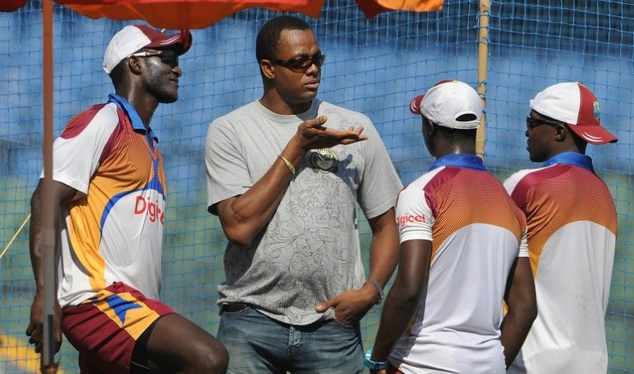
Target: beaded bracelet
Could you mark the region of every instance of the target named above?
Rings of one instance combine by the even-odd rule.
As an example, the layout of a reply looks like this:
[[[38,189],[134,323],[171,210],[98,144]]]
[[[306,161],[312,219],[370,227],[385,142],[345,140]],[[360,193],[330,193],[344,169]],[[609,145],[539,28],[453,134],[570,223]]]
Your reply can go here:
[[[377,302],[376,301],[376,305],[379,305],[382,301],[384,297],[384,293],[383,289],[379,283],[375,280],[370,279],[365,283],[370,283],[374,285],[376,288],[379,294],[379,298]]]

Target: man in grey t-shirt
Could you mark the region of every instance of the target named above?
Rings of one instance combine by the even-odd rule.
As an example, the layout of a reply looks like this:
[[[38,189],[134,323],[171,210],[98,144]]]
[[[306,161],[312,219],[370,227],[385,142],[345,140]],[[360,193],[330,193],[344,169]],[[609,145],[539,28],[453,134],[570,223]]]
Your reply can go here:
[[[376,129],[366,116],[316,99],[324,59],[314,34],[304,20],[282,15],[264,25],[257,36],[256,51],[264,86],[262,98],[213,121],[208,130],[205,153],[208,182],[208,211],[218,216],[229,242],[225,254],[226,281],[219,285],[221,316],[218,338],[230,352],[230,373],[359,373],[364,370],[359,321],[371,307],[381,301],[383,287],[394,271],[398,258],[398,236],[393,209],[396,197],[402,186]],[[369,276],[365,277],[360,251],[356,211],[357,202],[368,220],[372,233]]]

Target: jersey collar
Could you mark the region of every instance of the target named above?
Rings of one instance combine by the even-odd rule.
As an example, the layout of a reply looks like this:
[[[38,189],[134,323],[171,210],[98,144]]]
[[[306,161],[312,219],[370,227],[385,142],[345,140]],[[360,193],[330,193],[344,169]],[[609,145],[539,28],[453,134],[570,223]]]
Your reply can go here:
[[[468,154],[449,154],[438,159],[434,162],[429,170],[445,166],[449,166],[462,167],[477,170],[487,170],[483,163],[483,160],[479,157],[474,155]]]
[[[141,119],[136,110],[127,100],[120,96],[115,94],[108,94],[108,102],[113,102],[122,110],[126,113],[131,122],[132,126],[134,130],[150,136],[152,138],[158,143],[158,138],[154,133],[151,128],[146,129]]]
[[[594,173],[592,159],[588,156],[584,154],[576,152],[564,152],[554,156],[545,162],[542,166],[550,166],[556,164],[568,164],[586,169]]]

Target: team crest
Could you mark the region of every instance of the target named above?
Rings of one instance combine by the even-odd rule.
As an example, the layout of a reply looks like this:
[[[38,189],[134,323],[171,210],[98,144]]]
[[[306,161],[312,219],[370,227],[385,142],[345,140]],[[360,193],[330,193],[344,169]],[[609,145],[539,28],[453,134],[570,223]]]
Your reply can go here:
[[[600,111],[599,102],[597,101],[596,100],[593,104],[594,113],[593,113],[595,118],[599,121],[600,121]]]
[[[338,167],[339,159],[337,154],[331,150],[327,148],[323,148],[313,152],[312,151],[309,159],[312,168],[317,169],[324,173],[333,172],[338,172]]]

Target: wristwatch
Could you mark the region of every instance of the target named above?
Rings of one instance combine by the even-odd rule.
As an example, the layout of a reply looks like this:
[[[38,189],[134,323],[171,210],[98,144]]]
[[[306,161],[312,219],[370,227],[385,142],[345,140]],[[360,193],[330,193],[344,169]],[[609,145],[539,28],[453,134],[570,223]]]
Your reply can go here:
[[[388,361],[372,361],[371,359],[372,349],[370,349],[366,352],[365,357],[364,364],[367,368],[375,370],[384,369],[388,366]]]

